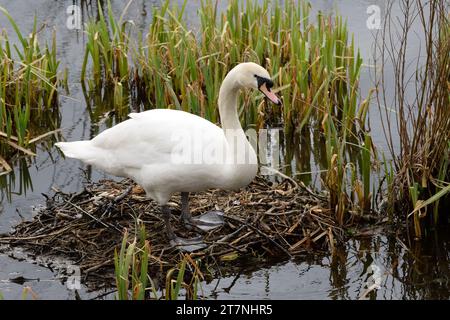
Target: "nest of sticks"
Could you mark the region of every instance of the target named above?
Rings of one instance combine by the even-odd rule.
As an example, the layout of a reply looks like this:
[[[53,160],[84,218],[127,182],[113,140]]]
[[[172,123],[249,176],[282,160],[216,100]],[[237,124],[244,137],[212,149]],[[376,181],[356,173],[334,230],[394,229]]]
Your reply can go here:
[[[87,182],[83,191],[73,194],[69,194],[56,190],[52,196],[47,196],[46,206],[31,220],[18,224],[10,234],[0,235],[0,243],[23,248],[35,255],[55,256],[68,258],[79,266],[86,282],[102,280],[114,280],[114,250],[119,249],[126,228],[130,234],[136,233],[137,221],[144,224],[151,247],[151,253],[149,270],[161,270],[161,267],[172,267],[180,261],[179,248],[171,247],[165,233],[164,225],[158,204],[146,198],[143,189],[130,180],[126,179],[119,182],[106,180],[95,183]],[[258,176],[249,186],[237,192],[214,190],[190,195],[190,208],[193,216],[212,209],[218,209],[224,212],[225,223],[222,227],[203,234],[203,240],[209,247],[190,254],[194,258],[205,259],[214,259],[215,265],[222,264],[247,256],[256,256],[265,258],[282,257],[291,258],[311,250],[334,250],[335,244],[343,239],[344,233],[336,224],[324,195],[315,192],[287,177],[280,182],[272,182]],[[187,230],[179,220],[181,203],[179,195],[173,197],[169,204],[172,210],[171,222],[177,234],[187,238],[197,235],[196,231]]]

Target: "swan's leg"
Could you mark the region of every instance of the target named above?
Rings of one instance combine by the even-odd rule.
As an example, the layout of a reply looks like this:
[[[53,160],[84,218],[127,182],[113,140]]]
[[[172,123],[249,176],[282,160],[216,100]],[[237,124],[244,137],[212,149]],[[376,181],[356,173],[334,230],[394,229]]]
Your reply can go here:
[[[192,223],[192,217],[189,208],[189,192],[181,192],[181,218],[185,226],[190,226],[191,221]]]
[[[186,239],[178,237],[174,232],[170,220],[171,210],[167,205],[163,205],[161,208],[163,214],[163,218],[166,226],[166,232],[172,246],[179,246],[182,250],[190,252],[206,248],[208,246],[202,242],[202,238],[200,237],[195,238],[191,239]]]
[[[193,218],[190,212],[189,207],[189,192],[181,192],[181,216],[182,220],[186,227],[190,227],[193,225],[200,229],[204,231],[209,231],[218,227],[222,226],[224,222],[223,219],[223,213],[219,211],[210,211],[197,217]]]
[[[168,236],[169,240],[173,240],[177,238],[177,237],[174,232],[170,222],[170,217],[171,213],[170,209],[167,205],[163,205],[161,208],[162,214],[163,212],[163,217],[165,224],[167,236]]]

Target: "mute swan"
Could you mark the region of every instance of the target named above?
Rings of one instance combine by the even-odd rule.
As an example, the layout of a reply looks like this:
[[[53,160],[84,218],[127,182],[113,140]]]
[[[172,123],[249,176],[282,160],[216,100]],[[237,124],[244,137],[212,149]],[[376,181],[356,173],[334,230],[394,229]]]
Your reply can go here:
[[[177,244],[188,243],[175,235],[170,223],[170,210],[167,204],[172,195],[177,192],[182,192],[182,218],[185,223],[207,228],[215,226],[214,217],[211,213],[208,219],[192,219],[189,209],[188,200],[189,192],[196,192],[212,188],[235,190],[248,185],[256,176],[258,167],[256,153],[248,141],[240,123],[237,108],[239,92],[242,88],[258,89],[273,103],[280,105],[281,101],[271,90],[273,84],[267,71],[262,67],[254,63],[241,63],[232,69],[224,79],[220,89],[218,104],[222,128],[198,116],[186,112],[166,109],[155,109],[139,113],[130,113],[129,119],[101,133],[89,141],[61,142],[55,144],[67,157],[79,159],[88,164],[93,165],[113,175],[130,178],[142,186],[148,197],[156,201],[161,207],[169,239]]]

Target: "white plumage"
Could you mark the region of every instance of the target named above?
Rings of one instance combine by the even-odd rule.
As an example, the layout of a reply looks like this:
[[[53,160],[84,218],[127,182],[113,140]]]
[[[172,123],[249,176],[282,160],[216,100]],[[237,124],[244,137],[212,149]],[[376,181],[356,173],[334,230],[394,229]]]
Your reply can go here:
[[[198,116],[186,112],[166,109],[156,109],[129,115],[130,119],[104,131],[90,141],[60,142],[56,144],[67,157],[79,159],[113,175],[131,178],[144,188],[148,196],[164,206],[175,192],[195,192],[212,188],[237,189],[250,183],[257,173],[257,159],[255,151],[248,141],[240,124],[237,109],[238,93],[242,87],[258,88],[274,103],[281,103],[270,90],[271,82],[265,69],[253,63],[241,63],[229,72],[221,87],[219,97],[219,110],[222,128]]]
[[[227,149],[228,145],[223,130],[205,119],[192,114],[177,110],[155,109],[136,114],[130,114],[130,119],[104,131],[90,141],[61,142],[57,145],[67,157],[76,158],[81,160],[113,175],[131,178],[143,187],[147,194],[161,205],[166,204],[172,194],[176,192],[195,192],[212,188],[238,188],[250,182],[256,173],[257,167],[255,163],[243,171],[244,177],[238,181],[233,178],[237,170],[241,172],[237,167],[224,164],[195,163],[195,156],[190,157],[193,163],[184,160],[184,151],[203,152],[195,149],[195,145],[208,146],[212,145]],[[191,146],[183,145],[183,141],[191,140]],[[189,138],[182,137],[187,133],[192,133]]]

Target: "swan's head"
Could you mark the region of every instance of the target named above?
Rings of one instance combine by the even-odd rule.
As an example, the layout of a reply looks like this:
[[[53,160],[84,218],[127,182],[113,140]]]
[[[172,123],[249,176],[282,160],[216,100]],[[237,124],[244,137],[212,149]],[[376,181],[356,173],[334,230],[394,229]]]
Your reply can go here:
[[[281,99],[272,92],[273,82],[267,70],[255,63],[249,62],[245,63],[241,63],[234,68],[237,73],[237,81],[241,87],[246,88],[257,89],[263,93],[267,98],[275,104],[281,105]]]

